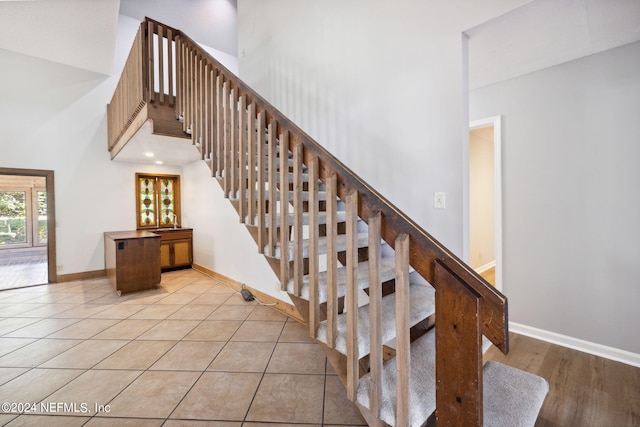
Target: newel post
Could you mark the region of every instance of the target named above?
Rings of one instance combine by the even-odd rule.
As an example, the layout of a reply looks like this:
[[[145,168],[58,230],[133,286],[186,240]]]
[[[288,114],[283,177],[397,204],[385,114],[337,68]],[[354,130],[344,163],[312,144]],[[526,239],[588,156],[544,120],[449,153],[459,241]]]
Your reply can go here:
[[[483,426],[482,362],[481,301],[481,296],[464,282],[452,271],[437,259],[435,263],[436,303],[436,422],[438,426]]]

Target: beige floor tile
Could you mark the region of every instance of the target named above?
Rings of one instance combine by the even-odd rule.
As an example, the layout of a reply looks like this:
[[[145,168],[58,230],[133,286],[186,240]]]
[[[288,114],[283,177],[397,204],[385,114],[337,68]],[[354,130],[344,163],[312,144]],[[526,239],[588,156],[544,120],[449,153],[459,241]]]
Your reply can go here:
[[[242,426],[253,427],[290,427],[293,425],[290,423],[275,423],[249,422],[245,422]],[[321,427],[323,424],[295,424],[295,427]],[[343,427],[349,427],[347,426],[340,426]]]
[[[23,328],[14,331],[5,335],[5,337],[41,338],[43,338],[68,326],[79,321],[76,319],[42,319]]]
[[[154,289],[130,294],[128,299],[121,304],[127,305],[131,304],[138,305],[151,305],[161,300],[170,295],[168,292],[162,289]]]
[[[97,299],[105,296],[105,293],[87,292],[76,292],[58,301],[68,304],[71,303],[77,303],[84,304],[89,303]]]
[[[75,403],[79,405],[84,402],[89,411],[88,415],[97,415],[96,408],[99,407],[106,408],[107,404],[138,377],[142,374],[142,371],[124,370],[89,370],[84,373],[51,395],[44,399],[44,403],[51,402],[58,402]]]
[[[210,284],[210,288],[205,292],[208,293],[222,293],[231,294],[234,292],[232,288],[228,285],[214,281]]]
[[[218,341],[227,341],[238,329],[242,323],[241,321],[212,321],[206,320],[202,322],[188,334],[183,338],[186,340],[195,340]]]
[[[255,308],[247,319],[253,321],[283,321],[288,320],[286,316],[280,312],[268,306],[257,305]]]
[[[93,337],[93,339],[126,339],[131,340],[136,338],[160,322],[162,320],[138,319],[124,319]]]
[[[192,294],[202,294],[212,289],[212,284],[202,283],[192,283],[180,289],[175,292],[177,294],[187,293]]]
[[[279,338],[279,342],[304,342],[315,343],[314,339],[310,337],[309,333],[309,329],[307,325],[304,325],[299,322],[292,319],[288,319]]]
[[[266,372],[273,373],[287,373],[316,374],[323,375],[325,371],[326,358],[323,352],[317,344],[309,343],[277,343],[275,350],[267,368]]]
[[[228,342],[208,368],[208,370],[213,371],[242,372],[264,372],[269,362],[275,347],[275,343],[247,342]]]
[[[80,343],[82,341],[76,340],[48,339],[41,339],[18,349],[0,358],[0,367],[34,367],[39,365]]]
[[[122,427],[162,427],[165,419],[159,419],[141,418],[137,419],[133,418],[116,418],[94,417],[88,423],[83,426],[86,427],[115,427],[113,426]]]
[[[190,302],[193,304],[219,305],[226,303],[225,302],[231,297],[231,293],[206,293],[199,295]]]
[[[255,308],[255,306],[230,306],[222,305],[217,308],[206,320],[245,320],[251,313]]]
[[[206,369],[222,348],[224,344],[223,342],[197,341],[180,341],[153,365],[148,369],[153,370],[167,370],[202,371]]]
[[[324,413],[324,420],[325,424],[338,424],[361,425],[367,426],[367,424],[355,404],[347,399],[345,387],[337,376],[326,376],[325,392]]]
[[[40,319],[34,318],[17,318],[8,318],[0,319],[0,335],[4,335],[40,321]]]
[[[83,319],[73,324],[50,335],[49,338],[58,338],[81,339],[87,339],[97,334],[118,322],[118,319]]]
[[[50,394],[66,384],[84,372],[83,370],[61,369],[33,369],[3,385],[0,389],[0,402],[39,402]]]
[[[72,303],[67,304],[65,303],[52,303],[20,314],[21,317],[37,317],[44,318],[60,313],[78,306],[80,304]]]
[[[66,368],[89,369],[108,357],[116,351],[128,343],[128,341],[122,340],[86,340],[74,347],[43,363],[40,367],[47,368]]]
[[[308,423],[313,424],[322,423],[323,409],[324,375],[269,374],[265,374],[247,416],[247,421],[269,421],[285,423]]]
[[[126,369],[145,370],[163,356],[175,343],[175,341],[133,341],[123,347],[94,367],[94,369]]]
[[[188,304],[174,313],[168,317],[168,319],[199,320],[204,320],[220,306],[214,305]]]
[[[30,368],[0,368],[0,386],[5,383],[28,371]]]
[[[165,305],[151,305],[129,317],[135,319],[164,319],[166,318],[181,308],[182,308],[182,305]]]
[[[240,422],[213,421],[206,421],[184,420],[168,420],[162,427],[240,427],[244,424]]]
[[[35,339],[29,338],[0,338],[0,357],[12,352],[31,343],[35,341]]]
[[[284,326],[284,322],[277,322],[271,321],[267,322],[259,321],[245,321],[231,339],[233,341],[243,341],[266,342],[275,342],[277,341]]]
[[[117,305],[123,303],[133,296],[133,294],[118,295],[114,290],[112,293],[108,293],[101,297],[92,301],[93,304],[113,304]]]
[[[172,414],[170,418],[191,419],[205,419],[237,421],[243,420],[245,416],[260,382],[262,374],[253,373],[205,372]]]
[[[45,306],[46,304],[17,303],[17,304],[12,303],[13,305],[4,308],[0,310],[0,317],[11,317],[20,315],[23,313]]]
[[[149,418],[168,417],[199,377],[200,372],[148,371],[142,374],[109,404],[111,409],[107,416],[120,417],[145,417]]]
[[[164,297],[155,304],[174,304],[181,305],[188,304],[198,296],[197,294],[183,293],[177,293],[177,292]]]
[[[91,318],[110,319],[125,319],[142,310],[148,307],[146,305],[132,304],[117,304],[119,305],[114,305],[91,316]]]
[[[89,417],[75,416],[59,416],[21,415],[8,424],[7,427],[72,427],[85,425],[86,422],[90,419]]]
[[[111,307],[111,304],[83,304],[77,306],[73,308],[56,314],[49,317],[56,318],[87,318],[100,312]]]
[[[198,325],[200,322],[196,320],[162,320],[156,325],[138,337],[137,340],[180,340]]]
[[[16,414],[8,414],[0,413],[0,425],[5,426],[12,420],[18,417],[18,415]]]

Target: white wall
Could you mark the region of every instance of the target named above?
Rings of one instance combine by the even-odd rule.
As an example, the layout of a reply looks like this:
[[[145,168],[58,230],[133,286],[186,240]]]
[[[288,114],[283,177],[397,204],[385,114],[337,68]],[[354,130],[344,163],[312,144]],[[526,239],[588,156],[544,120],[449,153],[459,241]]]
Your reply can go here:
[[[462,31],[518,6],[527,1],[473,1],[353,0],[302,1],[298,0],[238,0],[238,45],[241,77],[355,172],[446,245],[459,254],[462,249],[462,158],[463,130],[468,125],[463,106],[461,36]],[[446,191],[447,210],[434,210],[433,197],[435,191]]]
[[[107,149],[106,106],[114,92],[121,70],[134,38],[138,22],[121,17],[117,39],[114,76],[109,77],[40,59],[0,50],[0,153],[0,167],[54,170],[55,181],[57,264],[64,266],[61,275],[104,269],[103,232],[124,229],[135,229],[135,172],[181,173],[181,168],[137,165],[111,162]]]
[[[265,293],[286,301],[290,301],[286,293],[279,291],[279,280],[264,257],[259,254],[257,245],[244,225],[240,224],[238,214],[229,200],[225,199],[221,186],[211,175],[211,171],[203,161],[197,161],[183,167],[183,190],[182,194],[183,212],[183,226],[194,227],[194,262]]]
[[[503,114],[503,211],[504,291],[509,298],[510,320],[525,325],[640,354],[640,344],[636,326],[640,321],[640,244],[640,138],[640,44],[638,42],[474,91],[470,95],[471,120]]]

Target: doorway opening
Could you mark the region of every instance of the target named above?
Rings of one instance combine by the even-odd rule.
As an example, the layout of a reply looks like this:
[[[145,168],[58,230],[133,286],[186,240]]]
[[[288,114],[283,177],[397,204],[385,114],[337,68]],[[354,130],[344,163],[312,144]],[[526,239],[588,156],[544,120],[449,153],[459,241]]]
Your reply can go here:
[[[0,290],[11,289],[56,282],[57,278],[55,267],[55,223],[53,171],[0,168]]]
[[[469,177],[468,190],[469,222],[469,263],[481,276],[498,289],[502,291],[502,200],[501,155],[501,120],[500,116],[470,122],[469,129]]]

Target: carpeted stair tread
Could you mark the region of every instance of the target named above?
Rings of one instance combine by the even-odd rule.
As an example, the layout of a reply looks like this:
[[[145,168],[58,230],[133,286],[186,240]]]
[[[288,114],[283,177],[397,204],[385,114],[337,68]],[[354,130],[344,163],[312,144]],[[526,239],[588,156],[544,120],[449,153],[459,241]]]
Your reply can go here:
[[[346,251],[347,239],[345,234],[340,234],[336,236],[336,250],[339,252]],[[358,248],[363,248],[368,246],[368,232],[362,232],[357,234],[357,242]],[[317,238],[318,242],[318,248],[319,254],[326,254],[327,250],[327,236],[321,236]],[[303,258],[309,258],[309,248],[310,240],[305,238],[302,242],[302,254]],[[293,262],[294,256],[294,251],[293,242],[289,242],[289,260]],[[278,242],[275,248],[274,257],[280,259],[280,244]],[[267,245],[264,250],[266,255],[269,256],[269,246]]]
[[[346,211],[336,211],[336,219],[338,223],[345,222],[346,218]],[[318,224],[326,224],[327,220],[327,213],[324,211],[318,213]],[[302,221],[303,225],[309,225],[309,212],[302,212]],[[294,223],[294,214],[289,212],[288,217],[288,225],[293,227]],[[268,212],[265,216],[265,227],[269,228],[270,223],[269,216]],[[280,213],[276,213],[276,227],[280,228]],[[258,224],[257,216],[252,224]]]
[[[499,427],[533,427],[548,390],[548,382],[539,376],[495,362],[489,361],[483,369],[484,385],[483,393],[484,417],[484,426]],[[435,327],[411,344],[410,426],[421,426],[435,410]],[[384,362],[382,379],[381,419],[391,426],[395,426],[396,384],[396,357]],[[366,374],[359,382],[356,401],[363,406],[369,409],[370,374]]]
[[[379,266],[380,275],[382,282],[386,282],[395,278],[395,256],[381,258],[381,262]],[[369,283],[368,260],[358,264],[358,289],[368,289]],[[338,297],[342,297],[346,295],[346,285],[347,267],[341,267],[337,269],[337,291]],[[319,302],[321,304],[327,301],[327,294],[326,290],[327,278],[327,272],[323,271],[318,274]],[[304,275],[301,287],[301,292],[299,297],[305,300],[309,301],[309,275]],[[287,292],[293,295],[293,280],[289,280],[287,284]]]
[[[525,371],[492,361],[488,361],[484,366],[483,375],[484,387],[483,394],[484,416],[484,426],[491,427],[499,427],[508,426],[519,427],[534,426],[541,407],[549,390],[549,385],[545,379]]]
[[[410,326],[413,326],[435,313],[435,303],[434,298],[435,290],[431,285],[415,284],[410,284]],[[396,334],[395,314],[396,294],[392,293],[382,298],[382,343],[386,343],[395,338]],[[359,357],[364,357],[370,353],[370,309],[368,304],[358,308],[358,341]],[[347,355],[347,313],[343,313],[338,316],[337,335],[334,349],[343,354]],[[317,339],[326,344],[327,340],[327,322],[323,321],[319,325]]]

